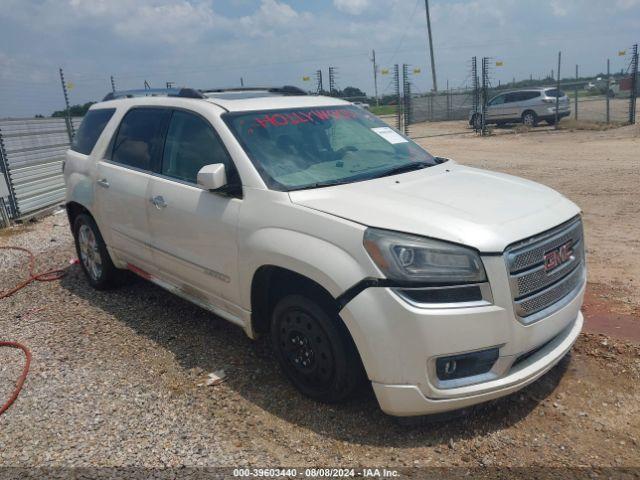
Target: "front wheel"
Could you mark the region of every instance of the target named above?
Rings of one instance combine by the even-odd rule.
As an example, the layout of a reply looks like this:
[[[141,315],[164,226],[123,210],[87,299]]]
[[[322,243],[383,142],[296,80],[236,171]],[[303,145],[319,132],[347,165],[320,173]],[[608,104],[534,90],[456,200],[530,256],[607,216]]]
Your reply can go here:
[[[537,126],[538,121],[537,116],[534,111],[527,111],[523,113],[522,118],[522,122],[525,126],[529,127],[533,127]]]
[[[359,356],[351,339],[338,322],[341,321],[336,314],[313,299],[300,295],[288,295],[280,300],[273,311],[271,329],[271,337],[274,350],[283,371],[290,381],[305,395],[321,402],[332,403],[343,401],[352,396],[362,384],[364,377]]]
[[[478,130],[482,128],[482,115],[480,114],[474,114],[470,123],[474,129]]]
[[[76,217],[74,223],[73,230],[77,254],[79,258],[81,266],[91,286],[99,290],[107,289],[116,286],[119,272],[113,264],[106,247],[106,245],[94,220],[89,215],[81,214]]]

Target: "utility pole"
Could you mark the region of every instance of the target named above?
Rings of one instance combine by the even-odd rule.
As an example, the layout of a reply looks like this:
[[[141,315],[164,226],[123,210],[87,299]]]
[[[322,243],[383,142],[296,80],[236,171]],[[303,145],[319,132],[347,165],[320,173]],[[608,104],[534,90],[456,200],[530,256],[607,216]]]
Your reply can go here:
[[[430,18],[429,7],[429,1],[425,0],[426,17],[428,34],[429,45],[430,53],[430,58],[432,74],[433,86],[433,91],[437,93],[437,86],[436,75],[434,54],[433,47],[432,34]]]
[[[70,142],[73,140],[75,133],[70,114],[70,108],[68,94],[67,85],[65,81],[63,70],[62,68],[59,68],[59,72],[63,93],[65,102],[66,112],[65,118],[67,125],[67,130]]]
[[[559,128],[558,127],[559,117],[559,109],[560,87],[560,81],[561,59],[561,52],[559,52],[558,55],[558,59],[557,82],[556,97],[555,120],[555,129]]]
[[[371,58],[373,65],[374,88],[376,104],[376,106],[379,106],[378,90],[377,77],[377,66],[376,61],[375,50],[372,50],[372,58]]]
[[[111,74],[110,79],[112,90],[112,92],[116,93],[115,81],[113,75],[112,76]]]
[[[240,77],[240,86],[243,87],[244,87],[244,82],[243,77]]]

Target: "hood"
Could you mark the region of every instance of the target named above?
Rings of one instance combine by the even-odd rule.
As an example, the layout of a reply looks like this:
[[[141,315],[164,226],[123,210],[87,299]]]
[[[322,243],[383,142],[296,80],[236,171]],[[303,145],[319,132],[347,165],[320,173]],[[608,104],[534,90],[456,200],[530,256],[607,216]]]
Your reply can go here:
[[[557,226],[578,214],[580,210],[576,205],[557,192],[540,184],[512,176],[459,165],[451,161],[433,167],[398,175],[337,186],[289,192],[291,201],[296,204],[337,216],[368,226],[415,234],[471,246],[482,252],[491,253],[501,252],[510,244]]]

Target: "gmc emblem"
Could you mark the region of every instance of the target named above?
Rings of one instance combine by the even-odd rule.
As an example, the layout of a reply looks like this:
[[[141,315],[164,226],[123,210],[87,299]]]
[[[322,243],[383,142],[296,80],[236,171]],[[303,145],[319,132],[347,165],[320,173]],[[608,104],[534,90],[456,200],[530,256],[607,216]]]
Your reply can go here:
[[[572,258],[573,252],[572,247],[573,241],[569,239],[569,241],[557,248],[544,254],[544,268],[545,272],[551,271],[568,261]]]

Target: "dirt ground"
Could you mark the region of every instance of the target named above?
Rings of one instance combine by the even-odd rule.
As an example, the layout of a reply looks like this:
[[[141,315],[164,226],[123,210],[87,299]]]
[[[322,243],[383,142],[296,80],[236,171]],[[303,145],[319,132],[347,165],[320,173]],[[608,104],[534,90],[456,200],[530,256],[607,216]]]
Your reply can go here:
[[[320,405],[303,397],[282,377],[265,342],[250,342],[239,329],[141,279],[112,292],[96,292],[89,287],[77,265],[68,265],[75,255],[64,215],[53,216],[0,236],[0,245],[28,245],[36,251],[41,268],[67,266],[67,274],[61,281],[33,284],[0,303],[0,338],[25,342],[34,352],[33,368],[18,402],[0,419],[0,466],[139,466],[160,468],[190,466],[305,466],[402,467],[409,477],[421,478],[429,466],[578,468],[633,467],[631,479],[640,469],[640,341],[630,341],[638,330],[640,298],[636,286],[640,280],[639,213],[640,140],[637,128],[602,132],[547,132],[477,138],[472,135],[443,136],[419,140],[435,154],[452,157],[463,163],[517,174],[555,187],[583,207],[586,225],[590,284],[584,312],[597,332],[582,334],[572,353],[540,380],[517,394],[466,410],[463,415],[438,421],[421,419],[405,426],[381,413],[370,390],[362,391],[360,398],[343,405]],[[23,362],[18,352],[0,348],[0,402],[8,397]],[[0,253],[0,290],[15,283],[26,274],[19,257]],[[223,368],[228,379],[218,386],[203,386],[208,373]],[[602,472],[601,478],[618,477],[619,470]],[[571,474],[569,470],[555,470],[558,479]],[[421,126],[432,134],[436,127]]]

